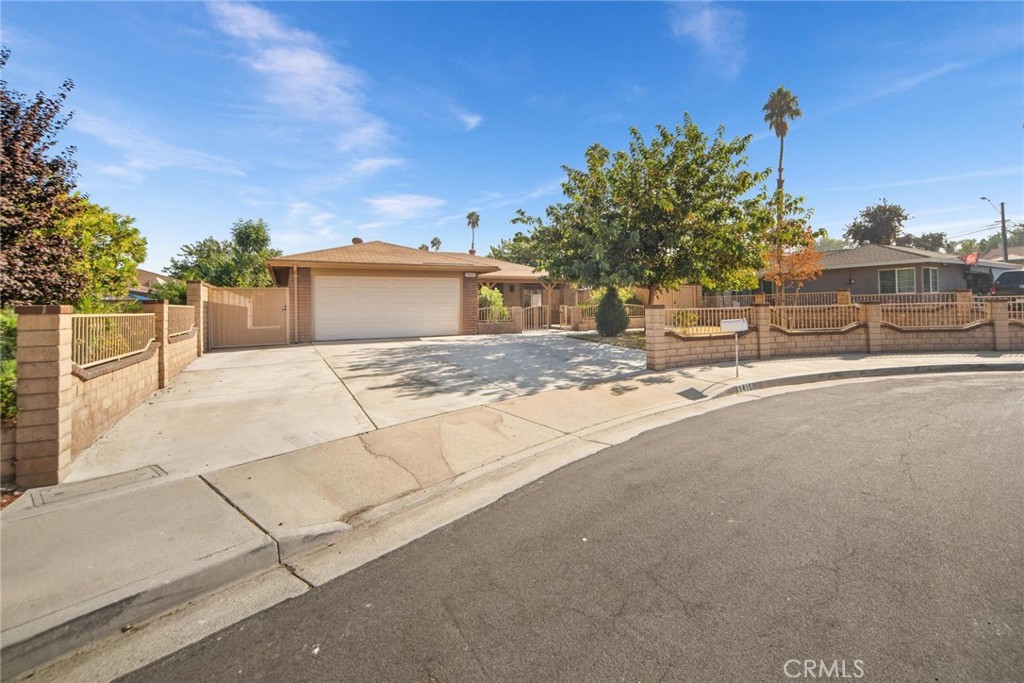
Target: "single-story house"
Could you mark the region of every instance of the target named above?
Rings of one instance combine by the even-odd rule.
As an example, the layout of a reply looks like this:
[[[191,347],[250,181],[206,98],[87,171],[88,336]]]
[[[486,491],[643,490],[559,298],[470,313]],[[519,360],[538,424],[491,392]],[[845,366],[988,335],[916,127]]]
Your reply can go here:
[[[561,305],[576,305],[576,288],[566,283],[557,281],[549,282],[546,271],[540,270],[535,272],[534,267],[476,255],[448,252],[438,252],[465,259],[468,259],[477,264],[495,269],[479,277],[480,286],[488,286],[501,292],[505,306],[518,306],[526,308],[531,306],[548,305],[556,309]]]
[[[852,294],[893,294],[949,291],[972,289],[978,292],[986,291],[992,280],[1002,271],[1019,269],[1019,265],[983,260],[969,266],[958,256],[906,247],[891,245],[863,244],[854,248],[822,252],[822,273],[818,278],[805,282],[800,292],[823,292],[849,289]]]
[[[134,286],[130,286],[128,290],[128,296],[133,299],[142,300],[147,300],[152,298],[151,296],[154,286],[175,282],[180,282],[177,279],[160,273],[156,273],[142,269],[136,269],[136,282]]]
[[[466,255],[426,251],[378,241],[364,242],[357,237],[351,245],[283,256],[268,260],[267,265],[275,284],[289,289],[290,325],[292,340],[296,342],[472,334],[477,332],[479,279],[500,268]]]
[[[1008,246],[1008,259],[1011,264],[1017,264],[1024,267],[1024,246]],[[998,262],[1003,262],[1003,251],[1001,246],[986,252],[979,257],[983,260]]]

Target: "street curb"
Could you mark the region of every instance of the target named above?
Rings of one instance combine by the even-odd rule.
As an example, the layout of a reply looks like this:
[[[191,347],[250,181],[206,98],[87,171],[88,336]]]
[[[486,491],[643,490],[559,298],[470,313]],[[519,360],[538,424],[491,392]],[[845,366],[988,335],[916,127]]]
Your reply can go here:
[[[825,372],[774,378],[765,380],[757,380],[747,383],[732,385],[707,397],[709,399],[741,394],[756,390],[840,380],[863,378],[895,377],[908,375],[975,372],[983,371],[992,372],[1024,371],[1024,361],[1020,362],[937,364],[917,366],[886,367]]]
[[[479,481],[486,484],[503,477],[502,473],[527,468],[531,459],[572,443],[597,445],[596,449],[554,467],[550,472],[601,451],[613,444],[590,440],[586,437],[608,429],[622,429],[633,423],[649,423],[627,438],[663,426],[660,419],[683,407],[715,403],[714,399],[738,396],[758,390],[861,378],[879,378],[926,374],[978,372],[1024,372],[1024,361],[1004,361],[988,363],[958,363],[879,367],[793,375],[728,385],[720,383],[697,402],[675,402],[656,409],[647,409],[601,425],[597,425],[535,445],[440,484],[414,492],[361,513],[357,519],[274,534],[261,529],[263,537],[192,563],[187,567],[157,575],[102,597],[113,600],[70,616],[67,621],[40,628],[38,620],[3,633],[3,681],[12,680],[140,622],[160,617],[203,595],[208,594],[272,568],[283,567],[306,581],[298,567],[304,559],[335,546],[343,547],[354,532],[440,500]],[[483,507],[531,483],[522,480],[510,490],[490,494]],[[375,558],[356,560],[351,569]],[[52,622],[61,617],[54,614],[41,618]],[[444,523],[450,523],[469,513],[464,512]],[[672,416],[671,422],[683,418]]]
[[[4,632],[2,680],[11,680],[111,635],[129,630],[136,624],[169,612],[200,596],[210,593],[243,578],[279,566],[277,544],[268,536],[263,536],[166,572],[152,576],[92,600],[96,605],[73,607],[75,615],[64,609],[67,620],[60,623],[61,613],[53,613]],[[39,622],[56,622],[47,627]]]

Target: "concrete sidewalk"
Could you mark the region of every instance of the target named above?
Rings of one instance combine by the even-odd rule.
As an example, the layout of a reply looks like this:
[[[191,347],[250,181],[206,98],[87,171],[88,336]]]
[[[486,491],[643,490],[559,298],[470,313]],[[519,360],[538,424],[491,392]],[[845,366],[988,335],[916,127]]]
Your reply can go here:
[[[824,381],[930,372],[1024,371],[1024,354],[967,353],[917,355],[853,356],[744,362],[736,379],[734,367],[726,364],[639,375],[603,383],[548,391],[455,411],[324,443],[194,477],[168,481],[156,467],[34,491],[2,513],[2,616],[3,678],[11,678],[95,640],[111,635],[247,576],[282,565],[305,582],[314,586],[492,501],[550,471],[650,429],[743,400],[755,400],[759,389]],[[405,514],[409,520],[402,534],[373,544],[373,551],[355,550],[350,539],[373,537],[382,521]],[[446,513],[426,519],[423,509],[448,505]]]

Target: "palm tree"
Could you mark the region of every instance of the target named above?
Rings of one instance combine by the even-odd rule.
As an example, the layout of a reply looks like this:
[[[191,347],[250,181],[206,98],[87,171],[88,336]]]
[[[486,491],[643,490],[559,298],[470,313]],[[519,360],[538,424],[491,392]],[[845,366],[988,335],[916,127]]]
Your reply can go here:
[[[788,132],[788,120],[792,120],[802,116],[797,97],[785,87],[781,86],[771,94],[768,101],[763,108],[765,121],[780,140],[780,150],[777,187],[780,192],[783,188],[783,167],[784,139]]]
[[[475,255],[475,230],[478,228],[480,219],[479,214],[475,211],[470,211],[466,217],[468,226],[472,232],[472,237],[470,253]]]
[[[442,243],[439,237],[436,236],[431,239],[430,245],[436,253],[440,248]]]

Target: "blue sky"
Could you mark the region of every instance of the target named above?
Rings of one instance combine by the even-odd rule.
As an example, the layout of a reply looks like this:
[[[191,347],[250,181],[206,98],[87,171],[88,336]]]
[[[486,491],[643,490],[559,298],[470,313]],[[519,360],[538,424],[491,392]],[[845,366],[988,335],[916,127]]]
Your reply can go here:
[[[65,77],[76,81],[69,107],[77,113],[61,140],[77,147],[81,189],[98,203],[134,217],[150,244],[146,268],[160,271],[183,245],[211,235],[226,239],[235,219],[262,217],[270,224],[274,245],[288,253],[348,244],[353,236],[415,246],[439,235],[446,251],[469,249],[468,210],[480,212],[477,247],[481,253],[516,230],[509,222],[518,207],[536,216],[560,197],[561,165],[582,167],[584,150],[595,141],[614,149],[624,147],[631,125],[650,137],[656,124],[676,125],[687,111],[705,132],[724,124],[728,136],[755,134],[748,151],[752,168],[775,166],[779,143],[763,121],[761,109],[771,91],[783,84],[798,96],[805,116],[792,124],[786,143],[786,190],[804,196],[815,212],[814,224],[837,237],[860,210],[884,197],[908,209],[910,233],[945,231],[951,236],[978,237],[992,233],[999,216],[980,196],[1006,202],[1008,220],[1021,220],[1024,194],[1024,3],[1002,3],[426,3],[4,2],[2,17],[3,43],[13,51],[4,76],[12,89],[53,93]]]

